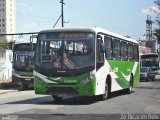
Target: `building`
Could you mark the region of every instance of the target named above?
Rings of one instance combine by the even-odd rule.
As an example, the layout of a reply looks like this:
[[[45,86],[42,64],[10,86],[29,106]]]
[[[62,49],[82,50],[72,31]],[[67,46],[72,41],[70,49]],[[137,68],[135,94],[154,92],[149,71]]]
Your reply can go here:
[[[9,34],[16,33],[16,0],[0,0],[0,34]],[[12,51],[7,49],[0,49],[0,83],[6,81],[10,81],[12,77],[12,64],[10,60],[10,59],[12,55]],[[0,35],[0,43],[2,43],[14,41],[14,37],[12,36]]]
[[[158,51],[158,47],[157,40],[145,41],[147,40],[141,40],[140,39],[139,44],[143,50],[142,49],[143,53],[145,50],[145,53],[157,53]]]
[[[0,34],[8,34],[15,33],[16,31],[16,0],[0,0]],[[13,36],[0,36],[0,40],[6,40],[8,42],[13,41],[14,37],[13,39]]]

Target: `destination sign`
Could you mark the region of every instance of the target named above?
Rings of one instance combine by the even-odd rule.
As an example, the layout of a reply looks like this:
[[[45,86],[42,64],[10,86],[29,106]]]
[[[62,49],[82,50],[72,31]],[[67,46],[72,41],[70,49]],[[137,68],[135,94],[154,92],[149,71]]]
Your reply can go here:
[[[86,39],[84,38],[88,39],[87,38],[93,39],[94,35],[95,34],[91,33],[86,32],[88,33],[84,32],[68,32],[64,33],[58,32],[52,32],[54,33],[48,32],[50,33],[44,33],[43,35],[43,33],[39,35],[39,39],[43,39],[41,40],[46,39],[79,39],[77,38],[82,39]]]
[[[33,50],[34,52],[35,48],[35,44],[25,43],[21,43],[23,44],[15,44],[14,46],[14,50],[24,51]]]
[[[87,34],[85,33],[60,33],[59,36],[60,39],[64,39],[62,38],[66,39],[79,38],[87,38]]]

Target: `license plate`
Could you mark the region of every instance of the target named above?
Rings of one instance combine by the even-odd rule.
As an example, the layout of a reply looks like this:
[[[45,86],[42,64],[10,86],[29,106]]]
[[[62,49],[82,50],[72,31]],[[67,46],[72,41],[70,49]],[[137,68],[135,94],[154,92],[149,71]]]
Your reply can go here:
[[[28,81],[32,80],[29,78],[24,79],[27,81]]]

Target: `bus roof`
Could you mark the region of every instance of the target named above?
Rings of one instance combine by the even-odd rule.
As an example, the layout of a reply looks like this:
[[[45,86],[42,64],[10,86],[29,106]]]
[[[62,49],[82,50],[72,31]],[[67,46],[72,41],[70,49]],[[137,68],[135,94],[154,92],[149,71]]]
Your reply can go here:
[[[107,35],[116,37],[120,39],[124,39],[124,40],[138,44],[138,41],[130,38],[128,38],[119,34],[111,32],[107,30],[103,30],[105,29],[95,27],[91,28],[84,28],[80,27],[78,28],[65,28],[53,29],[40,31],[40,33],[51,32],[61,32],[59,31],[63,32],[68,31],[69,32],[70,31],[74,32],[72,31],[78,31],[76,32],[81,31],[85,31],[98,33],[107,34]]]

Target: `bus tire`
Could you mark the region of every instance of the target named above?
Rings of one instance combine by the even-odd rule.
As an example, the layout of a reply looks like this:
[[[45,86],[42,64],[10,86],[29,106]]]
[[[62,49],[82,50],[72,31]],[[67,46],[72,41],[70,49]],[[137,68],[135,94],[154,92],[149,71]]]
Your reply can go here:
[[[134,79],[132,75],[131,74],[129,87],[127,90],[127,93],[130,94],[133,92],[133,85]]]
[[[109,80],[107,80],[105,84],[105,93],[99,96],[100,100],[103,101],[108,100],[106,99],[110,98],[111,90],[111,85]]]
[[[52,95],[52,96],[54,100],[54,101],[58,102],[62,101],[63,97],[60,97],[56,95]]]

